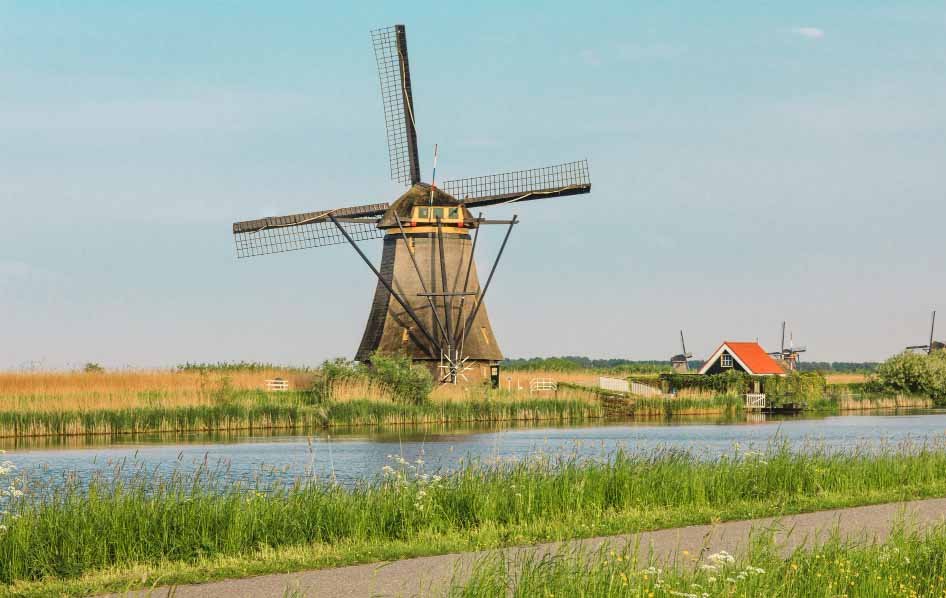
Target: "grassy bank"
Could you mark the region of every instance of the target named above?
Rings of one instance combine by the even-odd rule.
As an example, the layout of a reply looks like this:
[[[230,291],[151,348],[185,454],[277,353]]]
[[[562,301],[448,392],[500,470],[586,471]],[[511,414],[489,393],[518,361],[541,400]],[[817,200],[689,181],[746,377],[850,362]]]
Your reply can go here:
[[[850,596],[946,596],[946,528],[941,527],[924,533],[907,533],[901,529],[883,543],[846,543],[835,537],[817,548],[801,548],[785,556],[769,539],[760,538],[738,559],[725,552],[706,555],[699,563],[694,563],[695,556],[681,554],[674,565],[645,562],[632,548],[614,550],[607,546],[593,552],[584,552],[575,548],[564,548],[556,554],[540,557],[521,555],[509,558],[493,555],[477,562],[469,579],[454,585],[447,594],[453,598],[483,598],[501,596],[548,598],[552,596],[583,596],[589,598],[622,598],[628,596],[691,597],[727,596],[753,598],[760,596],[812,598],[834,598]]]
[[[144,481],[115,486],[92,485],[88,492],[67,488],[41,502],[22,497],[8,505],[7,530],[0,535],[0,581],[21,592],[60,591],[79,593],[290,570],[625,532],[933,496],[946,496],[946,447],[910,447],[877,455],[834,455],[816,451],[801,456],[784,450],[734,455],[707,463],[690,454],[667,451],[637,456],[618,454],[607,464],[547,458],[508,466],[473,465],[443,478],[422,473],[422,464],[393,464],[376,483],[349,490],[323,485],[300,485],[263,494],[227,485],[209,489],[182,479],[157,485]]]
[[[143,434],[148,433],[201,432],[281,429],[301,432],[336,426],[369,426],[480,422],[525,421],[579,422],[603,416],[602,408],[596,404],[574,399],[531,399],[500,401],[483,400],[432,402],[415,405],[398,404],[388,401],[357,400],[307,404],[304,397],[284,393],[274,397],[258,391],[250,391],[231,402],[213,405],[169,407],[164,406],[80,411],[0,411],[0,437]]]

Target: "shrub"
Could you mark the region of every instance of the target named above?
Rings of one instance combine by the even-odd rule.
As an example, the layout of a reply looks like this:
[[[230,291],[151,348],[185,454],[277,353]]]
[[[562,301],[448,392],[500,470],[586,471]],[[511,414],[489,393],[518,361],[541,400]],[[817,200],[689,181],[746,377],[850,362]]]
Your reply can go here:
[[[372,356],[370,365],[365,365],[342,358],[324,362],[321,367],[321,376],[313,389],[317,401],[322,402],[331,399],[333,386],[341,382],[356,379],[368,380],[384,388],[392,394],[397,401],[409,404],[420,404],[426,401],[435,384],[432,375],[426,367],[414,364],[409,356],[403,355],[389,355],[377,353]]]
[[[414,365],[409,357],[405,355],[384,355],[377,353],[372,356],[369,372],[370,377],[390,389],[398,400],[411,404],[420,404],[426,401],[434,386],[434,381],[430,372],[426,367],[419,365]]]
[[[82,369],[86,373],[102,373],[105,371],[103,366],[97,363],[93,362],[87,362]]]
[[[935,351],[930,354],[919,354],[906,352],[893,356],[878,367],[876,378],[871,382],[872,390],[929,396],[938,402],[946,401],[946,351]]]
[[[776,404],[786,402],[797,402],[818,403],[824,401],[827,385],[826,380],[822,374],[815,372],[791,372],[785,377],[769,377],[765,379],[765,391]]]

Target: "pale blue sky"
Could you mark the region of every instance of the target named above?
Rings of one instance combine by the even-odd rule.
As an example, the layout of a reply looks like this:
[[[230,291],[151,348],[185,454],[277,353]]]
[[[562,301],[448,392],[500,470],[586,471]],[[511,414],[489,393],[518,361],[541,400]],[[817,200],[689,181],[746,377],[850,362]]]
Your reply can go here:
[[[439,178],[454,178],[589,158],[594,188],[590,196],[520,205],[490,213],[521,216],[486,304],[507,356],[578,354],[646,359],[670,356],[681,326],[699,358],[724,339],[756,339],[774,349],[781,319],[787,319],[812,360],[880,360],[905,345],[925,341],[930,309],[946,311],[943,236],[946,202],[946,2],[731,2],[464,4],[448,3],[40,2],[0,2],[0,368],[18,367],[34,360],[56,368],[93,360],[112,365],[161,366],[187,361],[258,360],[303,364],[355,352],[375,282],[352,250],[344,246],[238,261],[233,256],[230,222],[260,216],[392,200],[401,189],[388,180],[386,146],[369,30],[402,21],[408,29],[424,178],[429,178],[431,148],[440,143]],[[481,268],[499,243],[496,230],[481,257]]]

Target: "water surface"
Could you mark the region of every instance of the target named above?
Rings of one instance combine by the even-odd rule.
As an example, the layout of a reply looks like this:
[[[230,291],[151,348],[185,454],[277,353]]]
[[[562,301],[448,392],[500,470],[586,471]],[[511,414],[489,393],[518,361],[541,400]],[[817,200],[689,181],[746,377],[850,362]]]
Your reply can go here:
[[[449,471],[471,460],[489,462],[521,460],[537,454],[575,456],[581,458],[605,458],[618,449],[640,453],[668,447],[690,450],[702,458],[714,458],[734,450],[764,450],[770,443],[785,443],[797,451],[817,446],[832,450],[872,450],[905,442],[946,441],[946,410],[906,411],[820,417],[778,417],[757,415],[734,419],[680,417],[670,420],[601,422],[580,426],[436,426],[335,430],[307,436],[282,433],[256,434],[189,434],[50,439],[6,440],[7,457],[37,485],[55,484],[71,476],[85,482],[94,475],[109,477],[145,472],[154,479],[176,472],[190,475],[199,470],[212,470],[219,479],[246,484],[290,483],[300,478],[333,481],[347,486],[377,478],[382,468],[398,456],[431,473]]]

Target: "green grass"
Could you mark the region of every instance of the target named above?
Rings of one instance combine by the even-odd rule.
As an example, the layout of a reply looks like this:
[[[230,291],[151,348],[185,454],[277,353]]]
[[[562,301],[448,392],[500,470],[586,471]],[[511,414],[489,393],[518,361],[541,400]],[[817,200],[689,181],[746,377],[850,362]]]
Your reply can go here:
[[[428,402],[417,405],[362,400],[338,403],[312,404],[308,393],[281,393],[275,398],[260,391],[236,391],[234,399],[213,405],[166,407],[158,405],[145,407],[112,409],[47,411],[0,411],[0,437],[107,435],[194,431],[223,431],[281,429],[304,431],[336,426],[369,426],[496,421],[543,421],[576,422],[603,417],[603,410],[599,405],[578,400],[558,399],[537,399],[510,401],[487,401]]]
[[[946,496],[946,447],[914,447],[877,454],[830,454],[813,450],[807,455],[792,454],[783,448],[764,454],[739,454],[706,463],[690,453],[663,451],[642,455],[616,454],[607,464],[546,457],[515,465],[493,466],[474,464],[441,479],[423,475],[406,463],[376,482],[351,490],[325,485],[300,485],[265,494],[225,485],[206,487],[179,478],[159,485],[143,480],[115,486],[95,484],[86,492],[69,487],[43,500],[18,499],[9,507],[14,517],[0,538],[0,581],[23,593],[61,592],[82,593],[255,574],[618,533],[935,496]]]
[[[509,557],[493,553],[476,563],[468,579],[456,579],[447,594],[452,598],[491,598],[495,596],[512,596],[516,598],[582,596],[588,598],[731,596],[735,597],[836,598],[844,596],[892,597],[897,596],[946,596],[946,528],[940,527],[924,533],[907,532],[901,527],[885,543],[844,542],[835,534],[819,547],[803,547],[785,555],[769,537],[759,536],[738,560],[725,552],[709,554],[696,563],[696,557],[677,555],[679,560],[669,565],[644,561],[632,547],[615,550],[608,545],[591,552],[568,546],[551,555],[521,554]]]

